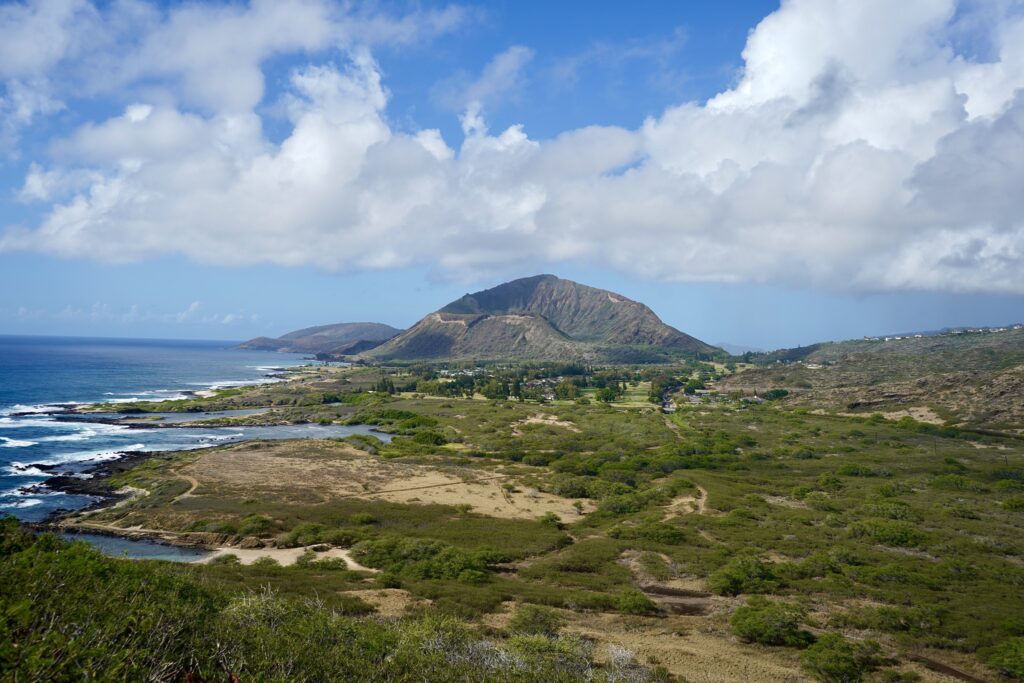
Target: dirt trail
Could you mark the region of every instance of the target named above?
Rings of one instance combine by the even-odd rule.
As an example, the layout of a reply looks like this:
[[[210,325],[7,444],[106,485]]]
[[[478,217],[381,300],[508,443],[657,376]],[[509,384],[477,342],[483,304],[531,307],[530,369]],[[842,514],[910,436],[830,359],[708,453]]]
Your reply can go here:
[[[173,474],[179,478],[185,480],[190,484],[190,488],[186,491],[180,494],[173,499],[170,504],[176,503],[182,499],[192,497],[196,489],[200,486],[200,482],[192,476],[174,470]]]
[[[707,514],[708,491],[699,484],[693,483],[697,491],[697,495],[693,495],[689,494],[677,497],[667,506],[663,521],[666,521],[674,517],[686,514],[694,514],[703,515]]]

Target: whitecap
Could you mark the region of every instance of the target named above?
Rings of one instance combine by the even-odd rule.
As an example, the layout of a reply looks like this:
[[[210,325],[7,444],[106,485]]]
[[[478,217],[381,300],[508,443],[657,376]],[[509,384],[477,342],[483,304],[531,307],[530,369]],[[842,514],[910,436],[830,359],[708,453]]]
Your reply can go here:
[[[28,447],[37,445],[37,442],[25,440],[18,440],[0,436],[0,447],[7,448],[15,448]]]
[[[6,470],[9,474],[21,477],[51,477],[52,473],[38,469],[38,468],[19,462],[11,462]]]
[[[83,462],[101,461],[115,459],[122,456],[127,451],[137,451],[146,449],[146,445],[142,443],[136,443],[115,449],[86,451],[79,451],[60,455],[45,461],[41,461],[40,464],[50,465],[54,465]]]
[[[10,503],[0,503],[0,508],[7,509],[15,509],[26,508],[41,504],[44,501],[34,498],[30,498]]]

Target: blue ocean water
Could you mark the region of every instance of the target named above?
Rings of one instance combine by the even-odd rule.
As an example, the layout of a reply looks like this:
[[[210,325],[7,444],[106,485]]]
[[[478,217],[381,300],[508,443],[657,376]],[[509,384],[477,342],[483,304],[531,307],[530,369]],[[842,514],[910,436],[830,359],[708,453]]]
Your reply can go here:
[[[183,397],[196,390],[271,381],[273,370],[307,363],[300,355],[238,350],[229,342],[101,339],[12,336],[0,336],[0,514],[12,514],[26,521],[40,521],[57,508],[74,509],[92,502],[92,498],[51,491],[38,485],[57,472],[78,475],[97,462],[118,457],[125,451],[159,451],[188,449],[248,439],[340,436],[371,431],[366,427],[306,425],[263,427],[222,427],[134,428],[91,421],[86,416],[69,421],[59,413],[70,404],[109,402],[115,418],[118,402]],[[218,414],[167,414],[165,422],[185,422]]]

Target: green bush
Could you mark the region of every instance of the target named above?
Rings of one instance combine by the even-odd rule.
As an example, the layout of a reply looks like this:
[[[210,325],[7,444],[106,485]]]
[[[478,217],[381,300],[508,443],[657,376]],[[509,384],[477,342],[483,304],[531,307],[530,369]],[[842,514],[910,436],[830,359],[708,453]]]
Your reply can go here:
[[[855,537],[866,537],[875,542],[880,544],[898,547],[913,547],[921,545],[925,539],[925,535],[910,524],[892,520],[880,519],[868,519],[850,526],[851,535]]]
[[[708,584],[712,591],[720,595],[734,596],[743,593],[762,593],[769,592],[778,586],[778,580],[770,565],[751,555],[738,555],[723,567],[711,574],[708,580]]]
[[[326,529],[325,525],[317,523],[305,522],[297,525],[288,533],[278,541],[278,545],[282,547],[298,547],[316,544],[322,542],[322,535]]]
[[[648,614],[657,611],[657,605],[639,590],[630,588],[620,593],[615,598],[615,608],[621,612],[629,614]]]
[[[377,519],[372,514],[365,512],[359,512],[350,516],[349,520],[352,524],[361,525],[370,525],[376,523]]]
[[[932,487],[945,490],[969,492],[983,492],[987,491],[987,487],[980,483],[959,474],[942,474],[934,478],[931,483]]]
[[[853,643],[837,633],[826,633],[804,651],[801,656],[801,666],[815,679],[824,683],[856,683],[863,680],[864,675],[875,669],[883,663],[880,653],[880,647],[875,641],[868,641]]]
[[[649,522],[633,526],[619,525],[609,531],[608,536],[619,539],[640,539],[668,545],[677,545],[685,541],[686,535],[684,531],[678,527],[662,522]]]
[[[239,534],[246,536],[267,536],[271,528],[272,524],[272,520],[268,517],[260,515],[249,515],[242,520],[238,530]]]
[[[455,579],[468,583],[478,583],[488,578],[487,570],[489,562],[500,559],[486,552],[471,552],[455,548],[443,542],[425,539],[390,536],[376,540],[362,541],[353,547],[353,555],[364,564],[413,579]]]
[[[989,664],[1003,675],[1020,680],[1024,680],[1024,637],[1015,637],[1002,642],[994,648],[989,658]]]
[[[813,643],[813,635],[800,628],[807,613],[799,604],[784,602],[771,602],[760,596],[755,596],[748,600],[747,604],[737,609],[732,616],[730,622],[733,633],[745,641],[768,645],[784,645],[801,647]]]
[[[523,604],[516,609],[509,623],[509,629],[514,632],[532,635],[544,635],[550,637],[556,636],[564,623],[564,619],[551,608],[530,604]]]

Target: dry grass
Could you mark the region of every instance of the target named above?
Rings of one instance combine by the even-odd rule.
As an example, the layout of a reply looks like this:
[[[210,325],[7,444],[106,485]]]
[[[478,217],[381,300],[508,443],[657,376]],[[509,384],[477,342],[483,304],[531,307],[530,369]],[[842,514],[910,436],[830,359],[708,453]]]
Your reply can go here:
[[[527,487],[515,486],[515,478],[496,468],[489,471],[443,464],[414,463],[371,456],[346,444],[330,441],[306,441],[293,443],[245,444],[203,454],[192,463],[180,469],[181,474],[198,480],[201,486],[194,495],[201,495],[204,489],[255,497],[270,495],[288,502],[300,494],[304,500],[314,497],[324,502],[337,498],[356,498],[418,504],[469,505],[473,511],[490,516],[514,519],[537,519],[550,512],[568,521],[579,518],[573,501]],[[589,504],[583,508],[584,514],[593,507]]]

